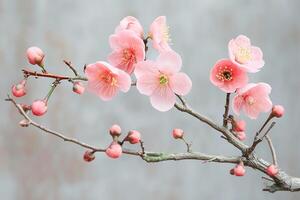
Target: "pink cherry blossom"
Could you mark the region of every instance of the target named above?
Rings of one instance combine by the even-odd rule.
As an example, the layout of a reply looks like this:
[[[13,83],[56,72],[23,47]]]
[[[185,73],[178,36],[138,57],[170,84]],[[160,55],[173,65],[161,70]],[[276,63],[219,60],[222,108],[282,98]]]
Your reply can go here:
[[[115,33],[118,33],[124,30],[130,30],[136,33],[138,37],[144,38],[143,37],[143,33],[144,35],[143,28],[139,22],[136,18],[131,16],[128,16],[124,18],[120,21],[120,23],[115,30]]]
[[[132,31],[128,30],[124,30],[110,36],[109,41],[110,45],[113,50],[113,51],[108,57],[108,61],[114,66],[130,74],[133,72],[134,68],[134,64],[140,61],[143,61],[145,57],[145,46],[143,40],[139,37]]]
[[[223,59],[217,62],[211,71],[210,76],[210,80],[214,85],[218,87],[223,91],[227,93],[231,93],[236,91],[236,89],[243,87],[248,83],[248,77],[245,71],[240,68],[235,64],[229,60]]]
[[[85,90],[85,88],[81,82],[77,81],[73,83],[73,92],[74,92],[78,94],[83,94]]]
[[[44,115],[47,111],[47,102],[44,100],[36,100],[32,103],[31,108],[32,114],[36,116],[40,116]]]
[[[272,111],[271,115],[278,118],[282,117],[284,114],[285,109],[284,108],[282,105],[274,105],[272,109]]]
[[[129,131],[129,132],[127,136],[127,139],[129,143],[134,144],[139,143],[141,139],[141,135],[139,131],[133,130]]]
[[[169,45],[170,41],[171,41],[169,32],[169,28],[166,22],[166,17],[164,16],[159,16],[154,20],[150,26],[149,36],[153,41],[153,48],[157,49],[160,52],[166,51],[170,51],[171,49]]]
[[[180,139],[181,138],[182,140],[184,133],[185,132],[181,129],[175,128],[174,130],[173,128],[172,134],[174,139]]]
[[[88,79],[88,90],[93,93],[99,96],[102,100],[106,101],[110,100],[115,96],[116,96],[119,90],[123,92],[127,92],[130,88],[131,84],[131,79],[129,75],[125,72],[116,68],[105,62],[97,62],[93,64],[89,64],[86,68],[85,73]]]
[[[253,73],[258,72],[264,65],[263,54],[260,48],[256,47],[257,46],[252,46],[249,38],[243,35],[240,35],[236,38],[229,41],[228,47],[230,60],[248,72]]]
[[[271,91],[271,86],[265,83],[261,83],[253,84],[255,83],[251,83],[242,88],[237,90],[237,94],[233,99],[233,111],[238,115],[239,115],[241,110],[243,110],[244,111],[246,115],[252,119],[256,119],[261,112],[269,112],[272,107],[272,103],[270,99],[269,95]]]
[[[28,48],[26,53],[27,55],[28,62],[33,65],[34,65],[38,64],[36,65],[43,66],[44,64],[44,58],[45,56],[43,52],[40,48],[36,47],[31,47],[29,48]]]
[[[26,87],[25,89],[26,82],[27,81],[23,80],[21,82],[16,85],[13,85],[12,88],[12,94],[16,97],[21,97],[25,95],[26,95]]]
[[[154,108],[160,111],[168,111],[174,106],[176,98],[175,99],[175,94],[182,95],[186,95],[191,90],[192,84],[191,80],[185,73],[179,72],[182,64],[181,57],[176,53],[172,51],[164,52],[159,55],[156,61],[151,61],[149,60],[140,62],[136,64],[135,75],[137,79],[137,88],[140,93],[146,95],[150,96],[150,102]]]

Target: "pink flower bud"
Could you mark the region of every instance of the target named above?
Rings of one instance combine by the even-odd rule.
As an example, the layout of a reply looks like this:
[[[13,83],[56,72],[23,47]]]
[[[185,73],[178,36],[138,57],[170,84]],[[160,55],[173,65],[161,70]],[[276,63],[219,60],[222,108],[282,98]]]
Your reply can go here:
[[[78,82],[74,82],[73,87],[73,92],[77,93],[78,94],[83,94],[85,90],[85,88],[81,82],[77,81]]]
[[[270,176],[274,176],[278,173],[278,169],[275,165],[271,164],[266,170],[267,174]]]
[[[130,142],[128,143],[135,144],[140,142],[141,136],[140,132],[139,132],[135,130],[131,130],[128,134],[127,136],[127,140]]]
[[[279,105],[275,105],[274,107],[273,105],[272,111],[272,115],[278,118],[282,117],[284,115],[284,111],[285,111],[283,106]]]
[[[122,154],[122,149],[121,145],[116,142],[112,142],[108,148],[106,150],[106,155],[109,157],[114,159],[119,158]]]
[[[27,54],[27,58],[30,64],[35,65],[37,64],[38,65],[42,67],[44,64],[44,58],[45,56],[43,52],[40,48],[36,47],[30,47],[29,49],[28,47],[26,54]]]
[[[229,173],[232,175],[234,175],[234,168],[230,170]]]
[[[121,127],[119,125],[116,124],[112,125],[112,126],[109,130],[109,132],[112,137],[116,136],[120,136],[121,134]]]
[[[246,139],[246,135],[245,132],[241,131],[242,132],[236,132],[236,135],[238,139],[242,141]]]
[[[47,104],[45,100],[37,100],[33,102],[31,107],[32,113],[33,115],[40,116],[44,115],[47,111]]]
[[[95,158],[95,156],[92,152],[92,151],[87,150],[84,154],[83,159],[85,160],[83,161],[89,162],[93,161]]]
[[[26,95],[26,91],[25,87],[26,81],[24,80],[22,81],[16,85],[13,85],[12,88],[12,94],[16,97],[21,97],[25,95]]]
[[[21,127],[28,127],[29,125],[29,121],[26,119],[24,119],[20,121],[19,124]]]
[[[245,174],[245,169],[243,165],[241,164],[237,164],[233,170],[234,175],[237,176],[244,176]]]
[[[237,132],[240,132],[245,131],[246,127],[246,122],[244,120],[240,120],[238,121],[234,121],[233,124],[233,130]]]
[[[174,129],[173,130],[172,132],[173,138],[177,139],[182,138],[183,138],[184,133],[182,129],[176,129],[178,128]]]

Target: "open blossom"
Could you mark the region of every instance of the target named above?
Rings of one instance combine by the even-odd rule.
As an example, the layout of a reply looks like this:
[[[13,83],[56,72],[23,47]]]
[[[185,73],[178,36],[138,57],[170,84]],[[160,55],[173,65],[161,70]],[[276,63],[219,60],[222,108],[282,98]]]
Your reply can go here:
[[[258,72],[264,65],[263,54],[260,48],[251,45],[250,39],[244,35],[240,35],[236,38],[229,41],[228,47],[230,60],[248,72],[253,73]]]
[[[240,68],[235,64],[229,60],[225,59],[222,59],[217,62],[211,71],[210,76],[210,80],[214,85],[218,87],[223,91],[227,93],[231,93],[236,91],[236,89],[243,87],[248,83],[248,77],[246,72]]]
[[[117,33],[123,30],[130,30],[136,33],[139,37],[143,38],[143,33],[144,35],[143,28],[139,22],[135,17],[131,16],[128,16],[124,18],[120,21],[120,23],[115,30],[115,33]]]
[[[105,62],[97,62],[93,64],[89,64],[86,68],[85,73],[88,79],[88,90],[93,93],[99,96],[102,100],[107,101],[111,99],[115,96],[116,96],[119,90],[123,92],[127,92],[130,88],[131,84],[131,79],[129,75],[125,72],[116,68]]]
[[[255,83],[251,83],[242,88],[237,90],[237,95],[234,97],[233,102],[233,110],[238,116],[241,110],[243,110],[247,116],[251,118],[252,119],[256,119],[261,112],[269,112],[272,107],[272,103],[269,96],[271,89],[270,85],[269,85],[265,83],[261,83],[253,84]]]
[[[175,94],[182,95],[186,95],[190,90],[192,86],[192,83],[190,79],[185,73],[179,72],[182,64],[181,57],[176,53],[172,51],[164,52],[160,54],[156,61],[151,61],[149,60],[140,62],[136,65],[135,74],[137,81],[137,88],[141,94],[150,96],[150,100],[153,107],[160,111],[168,111],[174,106],[176,98],[175,99]]]
[[[149,36],[153,41],[153,48],[157,49],[159,52],[166,51],[170,51],[171,49],[169,45],[170,40],[171,41],[169,32],[169,28],[166,22],[166,17],[164,16],[159,16],[154,20],[150,26]]]
[[[26,53],[27,55],[28,62],[33,65],[34,65],[38,64],[36,65],[43,66],[44,64],[44,58],[45,56],[43,52],[40,48],[36,47],[31,47],[29,48],[28,48]]]
[[[124,30],[110,36],[109,41],[110,45],[113,50],[113,51],[108,57],[108,61],[114,66],[130,74],[133,72],[134,68],[134,64],[135,64],[140,61],[143,61],[145,57],[145,46],[143,40],[135,34],[135,32],[128,30]]]

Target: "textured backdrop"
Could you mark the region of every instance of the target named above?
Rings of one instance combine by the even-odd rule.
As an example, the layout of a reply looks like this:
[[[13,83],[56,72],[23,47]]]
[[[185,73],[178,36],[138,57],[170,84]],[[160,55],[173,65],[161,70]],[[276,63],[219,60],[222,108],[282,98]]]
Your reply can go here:
[[[20,68],[28,65],[24,55],[29,46],[36,45],[42,48],[46,54],[47,69],[59,73],[70,73],[62,63],[63,59],[71,60],[80,70],[84,64],[106,59],[109,52],[108,37],[123,16],[132,15],[138,18],[145,28],[159,15],[166,15],[171,33],[173,47],[183,58],[183,70],[193,79],[193,90],[186,98],[194,108],[214,119],[221,121],[225,95],[209,83],[209,71],[217,59],[227,56],[227,42],[239,34],[244,34],[251,38],[253,43],[263,50],[266,64],[260,72],[250,77],[253,82],[265,81],[273,87],[271,97],[273,102],[283,104],[286,109],[286,115],[272,131],[273,142],[277,149],[280,167],[292,175],[300,176],[300,135],[299,131],[300,63],[300,0],[264,0],[241,1],[233,0],[220,1],[214,0],[192,1],[171,0],[133,1],[91,0],[87,1],[61,0],[0,0],[0,57],[1,75],[0,96],[4,99],[12,84],[21,79]],[[1,100],[0,107],[1,114],[0,127],[0,191],[1,199],[24,199],[28,200],[53,199],[111,199],[150,199],[176,200],[183,199],[214,199],[230,200],[270,199],[285,200],[300,199],[300,193],[280,193],[270,194],[261,191],[263,184],[261,173],[249,170],[244,178],[231,177],[228,172],[232,165],[222,164],[203,164],[198,161],[167,162],[154,164],[148,164],[137,158],[125,156],[117,160],[111,160],[102,154],[97,154],[95,161],[89,164],[82,161],[83,148],[65,143],[34,128],[22,129],[17,126],[20,117],[12,106]],[[139,94],[134,88],[126,95],[122,94],[110,102],[103,102],[92,94],[86,93],[82,96],[73,94],[69,84],[63,84],[55,93],[50,102],[48,115],[37,120],[54,129],[96,145],[105,146],[111,141],[106,131],[112,123],[118,123],[125,129],[137,129],[141,131],[147,149],[159,151],[185,151],[185,146],[181,143],[173,140],[169,134],[173,127],[181,127],[186,131],[188,139],[193,141],[193,149],[197,151],[238,155],[238,151],[222,140],[216,132],[192,118],[174,110],[164,113],[158,112],[151,107],[148,98]],[[44,96],[49,85],[48,80],[39,80],[28,83],[30,91],[23,101],[28,102]],[[248,135],[247,144],[251,142],[252,135],[267,115],[262,115],[258,121],[248,120]],[[270,154],[265,143],[258,147],[258,154],[270,160]]]

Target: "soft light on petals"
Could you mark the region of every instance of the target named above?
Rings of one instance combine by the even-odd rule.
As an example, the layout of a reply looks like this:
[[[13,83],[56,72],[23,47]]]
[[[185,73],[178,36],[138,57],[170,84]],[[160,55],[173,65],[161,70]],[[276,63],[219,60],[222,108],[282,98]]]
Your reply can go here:
[[[164,51],[170,51],[171,49],[169,45],[170,40],[169,28],[166,23],[166,17],[164,16],[160,16],[156,18],[150,26],[149,36],[153,41],[153,47],[159,51],[160,53]]]
[[[102,100],[106,101],[110,100],[117,95],[118,91],[120,90],[123,92],[127,92],[129,89],[131,85],[131,81],[130,76],[126,73],[116,68],[105,62],[96,62],[96,63],[88,65],[86,68],[85,73],[88,79],[88,90],[93,93],[99,96]]]
[[[136,35],[133,31],[128,30],[124,30],[117,33],[118,34],[111,35],[109,41],[110,45],[113,50],[111,54],[108,57],[108,61],[114,66],[130,74],[134,71],[134,65],[138,62],[143,61],[145,57],[145,46],[143,40]]]
[[[184,73],[181,72],[174,75],[170,78],[170,86],[176,94],[181,95],[185,95],[189,93],[192,87],[192,82],[190,78]]]
[[[153,107],[160,111],[164,112],[169,110],[174,106],[176,99],[174,92],[169,87],[165,87],[161,86],[163,87],[158,87],[152,94],[150,98],[151,103]]]
[[[240,67],[248,72],[253,73],[258,72],[264,65],[263,54],[260,48],[251,45],[250,39],[243,35],[240,35],[236,38],[231,40],[228,44],[229,56],[231,61],[236,64]]]
[[[268,84],[264,83],[259,83],[255,84],[249,84],[237,91],[237,95],[233,98],[233,111],[237,114],[239,114],[242,109],[248,117],[252,119],[256,119],[261,112],[266,112],[270,111],[272,107],[272,103],[270,99],[269,95],[271,91],[271,87]]]
[[[143,29],[141,25],[138,20],[134,17],[130,16],[126,16],[128,17],[123,18],[120,22],[119,26],[116,28],[115,33],[117,33],[124,30],[130,30],[136,33],[139,37],[143,38]]]
[[[167,52],[163,52],[158,56],[157,61],[159,68],[159,70],[164,72],[165,71],[167,70],[171,72],[176,72],[180,71],[181,65],[182,67],[182,63],[181,56],[180,55],[173,51],[165,51]]]

